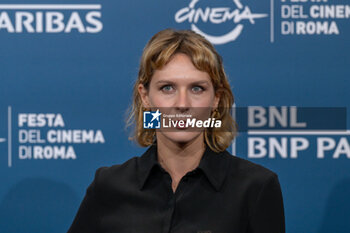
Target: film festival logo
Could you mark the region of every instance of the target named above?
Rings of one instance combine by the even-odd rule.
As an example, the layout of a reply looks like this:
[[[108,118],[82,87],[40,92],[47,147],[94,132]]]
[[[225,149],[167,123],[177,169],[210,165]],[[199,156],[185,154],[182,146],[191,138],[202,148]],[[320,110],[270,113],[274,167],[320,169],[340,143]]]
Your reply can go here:
[[[67,126],[63,116],[61,113],[32,113],[17,112],[13,115],[11,106],[8,106],[7,133],[7,139],[0,135],[0,146],[2,149],[4,144],[7,144],[8,167],[13,167],[13,162],[33,160],[66,160],[77,159],[76,147],[81,147],[88,144],[105,144],[105,138],[102,129],[80,128],[71,128]]]
[[[176,12],[175,17],[175,21],[178,23],[182,23],[187,21],[191,26],[191,30],[192,30],[208,39],[211,43],[216,44],[225,44],[229,42],[234,41],[240,36],[245,26],[243,22],[248,20],[250,24],[255,24],[255,20],[258,19],[268,17],[268,14],[256,13],[252,13],[250,7],[241,3],[241,0],[235,0],[229,1],[229,6],[221,6],[212,8],[207,6],[205,8],[195,7],[200,0],[192,0],[188,6],[181,9]],[[200,23],[209,23],[216,25],[232,21],[231,30],[228,32],[219,36],[210,34],[206,32],[197,25]]]

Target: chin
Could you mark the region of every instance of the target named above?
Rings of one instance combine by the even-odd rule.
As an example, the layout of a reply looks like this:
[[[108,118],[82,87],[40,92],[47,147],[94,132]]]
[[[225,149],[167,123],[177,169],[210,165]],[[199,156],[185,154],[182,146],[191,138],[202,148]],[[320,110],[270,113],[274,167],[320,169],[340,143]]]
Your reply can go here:
[[[190,132],[182,131],[178,130],[180,131],[165,132],[161,132],[162,135],[169,140],[175,142],[173,143],[177,143],[184,144],[193,141],[200,136],[201,132]]]

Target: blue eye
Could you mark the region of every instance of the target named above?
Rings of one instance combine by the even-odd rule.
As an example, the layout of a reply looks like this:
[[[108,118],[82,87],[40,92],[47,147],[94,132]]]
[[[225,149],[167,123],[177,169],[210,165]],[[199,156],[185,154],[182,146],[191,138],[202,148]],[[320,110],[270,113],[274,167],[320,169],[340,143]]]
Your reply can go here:
[[[195,92],[199,92],[204,90],[205,89],[200,86],[195,86],[191,89]]]
[[[166,91],[171,91],[172,90],[172,86],[170,85],[165,85],[161,87],[161,90]]]

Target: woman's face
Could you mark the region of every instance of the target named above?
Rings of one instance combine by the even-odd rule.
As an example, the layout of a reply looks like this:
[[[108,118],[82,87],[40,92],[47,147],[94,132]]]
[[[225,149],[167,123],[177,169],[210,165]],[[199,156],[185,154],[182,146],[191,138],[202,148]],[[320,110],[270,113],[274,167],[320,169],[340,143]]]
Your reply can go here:
[[[216,96],[212,82],[208,73],[198,70],[193,64],[188,56],[181,53],[177,53],[173,57],[161,70],[156,70],[153,75],[149,85],[149,91],[147,91],[141,83],[139,86],[139,90],[144,106],[153,110],[160,108],[160,112],[163,114],[187,114],[191,112],[194,117],[200,115],[209,117],[211,109],[215,109],[218,105],[219,100],[219,96]],[[157,140],[161,137],[167,140],[179,143],[187,143],[201,135],[202,131],[185,128],[173,128],[168,130],[161,129],[157,131]]]

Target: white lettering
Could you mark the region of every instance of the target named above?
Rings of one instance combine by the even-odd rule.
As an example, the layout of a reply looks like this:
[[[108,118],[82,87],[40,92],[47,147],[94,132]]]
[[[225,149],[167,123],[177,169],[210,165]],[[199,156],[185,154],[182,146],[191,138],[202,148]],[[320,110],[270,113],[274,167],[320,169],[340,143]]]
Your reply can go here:
[[[267,121],[266,116],[265,118],[266,110],[264,107],[256,106],[250,106],[252,107],[248,107],[248,127],[260,127],[266,125]],[[255,120],[256,118],[258,121],[257,123]]]
[[[249,138],[248,139],[248,158],[262,158],[266,156],[267,152],[266,148],[265,147],[266,143],[265,139],[256,137],[251,137]],[[258,150],[257,151],[257,152],[254,151]]]
[[[35,32],[35,31],[31,24],[34,20],[33,14],[32,14],[28,12],[16,12],[16,31],[17,33],[21,33],[23,30],[22,25],[26,28],[27,32],[31,33]]]
[[[287,138],[283,137],[281,139],[281,143],[275,138],[270,138],[269,143],[269,158],[275,158],[275,151],[277,150],[279,154],[280,154],[282,158],[286,158],[288,157],[287,146]]]
[[[1,12],[0,15],[0,30],[4,28],[7,29],[8,32],[11,33],[15,32],[14,28],[8,15],[7,12]]]
[[[78,13],[79,12],[73,12],[71,15],[71,16],[68,21],[66,28],[64,32],[67,33],[71,32],[72,29],[76,29],[81,33],[85,33],[85,28],[82,22]]]
[[[55,114],[49,113],[45,114],[41,113],[37,114],[29,113],[30,114],[25,113],[22,113],[18,114],[18,126],[21,127],[25,126],[30,127],[46,127],[44,126],[51,127],[64,127],[64,122],[61,114]]]
[[[65,26],[63,22],[64,17],[63,13],[57,12],[46,12],[46,32],[51,33],[58,33],[63,31]]]
[[[49,130],[47,133],[47,141],[51,143],[105,143],[105,140],[101,130],[97,130],[96,132],[93,130]]]
[[[103,26],[102,22],[97,18],[101,18],[101,12],[97,12],[97,11],[95,12],[91,12],[87,13],[86,18],[87,23],[88,23],[95,27],[88,26],[86,27],[86,31],[89,33],[97,33],[103,30]]]
[[[324,153],[325,151],[329,151],[333,149],[334,149],[336,144],[334,139],[333,138],[325,137],[321,137],[317,138],[317,158],[322,159],[324,158]]]
[[[291,152],[290,157],[294,159],[298,157],[298,151],[301,151],[307,149],[309,145],[309,141],[307,139],[299,137],[294,137],[292,138],[291,139],[291,143],[290,148]]]

